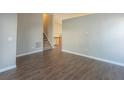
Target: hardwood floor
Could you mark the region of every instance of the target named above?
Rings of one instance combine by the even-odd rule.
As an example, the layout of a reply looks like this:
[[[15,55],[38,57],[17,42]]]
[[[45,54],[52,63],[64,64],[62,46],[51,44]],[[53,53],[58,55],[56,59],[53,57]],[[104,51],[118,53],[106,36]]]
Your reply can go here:
[[[104,80],[113,79],[124,79],[124,67],[119,66],[103,62],[101,62],[83,57],[63,52],[57,49],[52,49],[54,50],[49,50],[42,52],[26,56],[17,58],[17,68],[0,74],[0,79],[3,80],[41,80],[97,80],[106,79]]]

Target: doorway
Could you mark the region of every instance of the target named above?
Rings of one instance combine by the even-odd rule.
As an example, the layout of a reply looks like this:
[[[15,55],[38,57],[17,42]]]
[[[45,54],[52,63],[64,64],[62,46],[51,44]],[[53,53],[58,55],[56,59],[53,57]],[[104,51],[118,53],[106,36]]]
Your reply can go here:
[[[52,48],[59,50],[57,49],[61,50],[62,46],[62,34],[61,36],[62,32],[62,22],[61,17],[57,15],[44,13],[43,16],[43,50],[45,50],[54,49]]]
[[[50,35],[51,31],[49,30],[50,28],[50,18],[49,14],[45,13],[43,15],[43,48],[44,52],[46,50],[52,49],[52,47],[50,39],[51,35],[50,37],[51,33]]]
[[[61,50],[62,48],[62,18],[59,14],[55,13],[54,15],[53,13],[53,30],[54,34],[53,32],[54,42],[54,46],[58,51],[58,49]]]

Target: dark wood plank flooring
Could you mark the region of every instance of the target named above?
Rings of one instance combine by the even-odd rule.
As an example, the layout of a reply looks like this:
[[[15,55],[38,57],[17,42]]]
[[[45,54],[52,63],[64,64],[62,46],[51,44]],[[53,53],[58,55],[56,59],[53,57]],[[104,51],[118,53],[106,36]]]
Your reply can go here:
[[[0,75],[0,79],[3,80],[99,80],[106,79],[104,80],[113,79],[124,79],[124,67],[119,66],[103,62],[101,62],[83,57],[59,51],[60,50],[54,49],[53,50],[49,50],[42,52],[26,56],[17,58],[17,68],[15,69],[10,70],[6,72],[1,73]]]

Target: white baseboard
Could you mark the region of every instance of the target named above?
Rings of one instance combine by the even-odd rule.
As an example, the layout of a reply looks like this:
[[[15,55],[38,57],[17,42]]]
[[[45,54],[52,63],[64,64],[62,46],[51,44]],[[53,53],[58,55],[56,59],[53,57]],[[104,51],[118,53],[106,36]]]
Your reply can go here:
[[[44,51],[42,50],[38,50],[36,51],[30,52],[17,55],[15,56],[18,57],[24,56],[28,55],[40,52]]]
[[[63,50],[61,51],[65,52],[77,55],[85,57],[92,59],[93,59],[104,62],[113,64],[121,66],[124,66],[124,63],[120,63],[115,61],[108,60],[100,58],[87,55],[75,52],[67,50]]]
[[[11,69],[16,68],[16,65],[12,65],[14,66],[5,67],[7,68],[0,69],[0,73],[7,71]]]

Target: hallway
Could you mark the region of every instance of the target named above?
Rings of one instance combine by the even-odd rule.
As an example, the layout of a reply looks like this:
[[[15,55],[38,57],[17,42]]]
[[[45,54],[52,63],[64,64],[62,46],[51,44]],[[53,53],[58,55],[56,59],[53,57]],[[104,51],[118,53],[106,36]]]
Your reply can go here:
[[[15,29],[8,28],[8,22],[6,14],[2,15],[5,21],[7,30],[3,30],[2,32],[6,31],[6,33],[9,33],[9,30],[14,31],[11,33],[15,35],[12,43],[12,37],[9,37],[8,39],[10,43],[9,44],[7,40],[4,45],[5,49],[1,49],[1,53],[5,53],[5,55],[1,54],[1,68],[3,64],[5,70],[8,65],[13,66],[14,69],[4,72],[0,72],[0,79],[8,80],[31,80],[29,79],[38,80],[75,80],[103,80],[124,79],[124,67],[108,63],[106,60],[111,60],[118,63],[124,63],[123,58],[124,52],[122,51],[124,47],[123,40],[123,34],[122,30],[124,21],[121,26],[116,24],[122,21],[119,19],[123,18],[124,14],[98,14],[76,18],[77,19],[69,19],[63,21],[63,26],[62,33],[57,33],[62,31],[56,29],[56,33],[53,33],[52,23],[53,23],[51,14],[50,13],[47,21],[50,25],[44,25],[44,32],[41,26],[42,22],[38,19],[41,19],[41,14],[18,14],[18,25],[20,29],[18,29],[17,46],[17,54],[16,52],[16,20],[12,20],[9,25],[11,25],[11,22],[15,23],[15,24],[11,26]],[[114,35],[112,29],[108,29],[108,26],[106,26],[106,23],[112,27],[115,25],[117,25],[115,30]],[[89,55],[92,57],[87,58],[82,56],[74,55],[75,54],[84,55]],[[103,59],[98,60],[92,59],[94,57],[98,58],[103,58],[107,62],[102,62]],[[12,15],[16,19],[16,14],[10,14],[10,20]],[[89,16],[93,20],[91,25],[91,20],[89,20]],[[102,25],[98,23],[100,20],[103,24]],[[6,40],[6,36],[3,37],[2,39]],[[56,26],[61,24],[60,23],[56,23]],[[109,23],[106,17],[110,19]],[[101,15],[105,18],[98,17]],[[31,27],[35,28],[30,31]],[[115,18],[109,17],[113,15]],[[85,19],[88,21],[86,25]],[[35,27],[35,23],[39,24]],[[61,50],[69,52],[62,52]],[[98,26],[101,27],[98,30]],[[117,17],[118,21],[115,19]],[[25,24],[27,27],[25,29]],[[118,28],[118,33],[116,30]],[[44,50],[42,49],[44,45]],[[75,53],[71,55],[70,53]],[[111,23],[114,23],[113,26]],[[12,46],[8,47],[5,46]],[[29,25],[26,25],[28,23]]]

